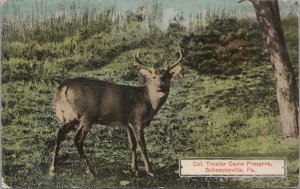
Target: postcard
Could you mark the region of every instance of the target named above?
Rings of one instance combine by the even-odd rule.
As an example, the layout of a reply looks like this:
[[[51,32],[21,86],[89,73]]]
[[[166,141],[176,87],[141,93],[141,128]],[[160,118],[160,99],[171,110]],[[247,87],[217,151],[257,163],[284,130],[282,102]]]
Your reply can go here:
[[[9,188],[217,188],[296,188],[299,184],[299,75],[298,0],[191,0],[187,1],[175,0],[66,0],[0,0],[1,51],[1,107],[2,188]]]

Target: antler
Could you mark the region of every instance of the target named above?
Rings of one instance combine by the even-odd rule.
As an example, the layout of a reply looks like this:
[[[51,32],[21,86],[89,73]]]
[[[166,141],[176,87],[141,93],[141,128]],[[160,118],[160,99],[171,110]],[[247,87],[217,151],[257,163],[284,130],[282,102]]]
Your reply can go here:
[[[135,67],[139,68],[143,68],[149,70],[149,69],[146,64],[147,63],[142,62],[138,57],[139,55],[139,51],[136,51],[138,52],[134,54],[134,58],[137,63],[134,64]]]
[[[139,64],[145,66],[147,65],[138,58],[139,54],[139,51],[137,51],[134,55],[135,61]]]
[[[172,66],[168,66],[167,70],[171,70],[172,69],[178,65],[182,59],[182,54],[180,46],[179,47],[179,52],[180,56],[178,60],[174,63],[173,64]]]

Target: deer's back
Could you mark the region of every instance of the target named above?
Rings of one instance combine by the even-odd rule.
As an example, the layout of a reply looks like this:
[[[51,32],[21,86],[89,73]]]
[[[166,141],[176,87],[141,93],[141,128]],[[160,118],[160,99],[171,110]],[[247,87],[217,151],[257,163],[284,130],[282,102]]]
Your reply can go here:
[[[53,105],[54,105],[54,109],[58,118],[61,123],[69,122],[75,119],[80,119],[81,115],[87,117],[94,122],[104,122],[102,123],[116,122],[127,123],[127,119],[131,109],[133,101],[132,98],[138,88],[129,86],[124,86],[111,83],[94,79],[86,78],[75,78],[66,81],[58,87],[55,95]]]

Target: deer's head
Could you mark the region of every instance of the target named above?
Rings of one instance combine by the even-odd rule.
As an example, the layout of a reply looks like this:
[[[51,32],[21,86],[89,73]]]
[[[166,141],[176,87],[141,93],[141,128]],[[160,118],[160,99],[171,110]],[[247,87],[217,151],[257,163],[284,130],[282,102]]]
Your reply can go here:
[[[144,63],[138,58],[139,53],[137,52],[134,56],[136,63],[137,64],[134,64],[135,67],[143,77],[144,79],[145,85],[151,93],[160,93],[161,95],[166,94],[168,94],[170,87],[171,83],[171,79],[178,75],[182,70],[182,68],[179,64],[182,58],[182,54],[180,50],[179,52],[180,56],[178,60],[170,66],[164,69],[156,68],[148,68],[145,63]]]

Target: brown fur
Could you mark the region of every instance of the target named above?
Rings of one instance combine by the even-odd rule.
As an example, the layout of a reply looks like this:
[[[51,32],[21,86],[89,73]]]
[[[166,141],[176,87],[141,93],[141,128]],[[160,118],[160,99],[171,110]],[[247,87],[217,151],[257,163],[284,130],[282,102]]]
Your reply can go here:
[[[121,85],[95,79],[81,77],[67,80],[57,88],[53,102],[53,108],[61,125],[58,132],[55,146],[53,152],[52,161],[50,169],[50,176],[56,175],[56,167],[59,148],[66,135],[71,131],[77,129],[74,140],[75,145],[82,160],[85,166],[87,174],[94,178],[95,174],[87,158],[83,149],[83,142],[87,134],[93,125],[97,123],[107,126],[120,126],[127,130],[132,158],[132,171],[137,177],[138,173],[136,154],[136,147],[139,146],[145,166],[147,174],[153,176],[154,174],[151,169],[147,152],[143,129],[149,125],[155,115],[167,99],[169,91],[171,78],[177,75],[181,70],[181,66],[175,65],[170,70],[165,70],[138,68],[139,72],[146,78],[145,86],[141,87],[137,87]]]

